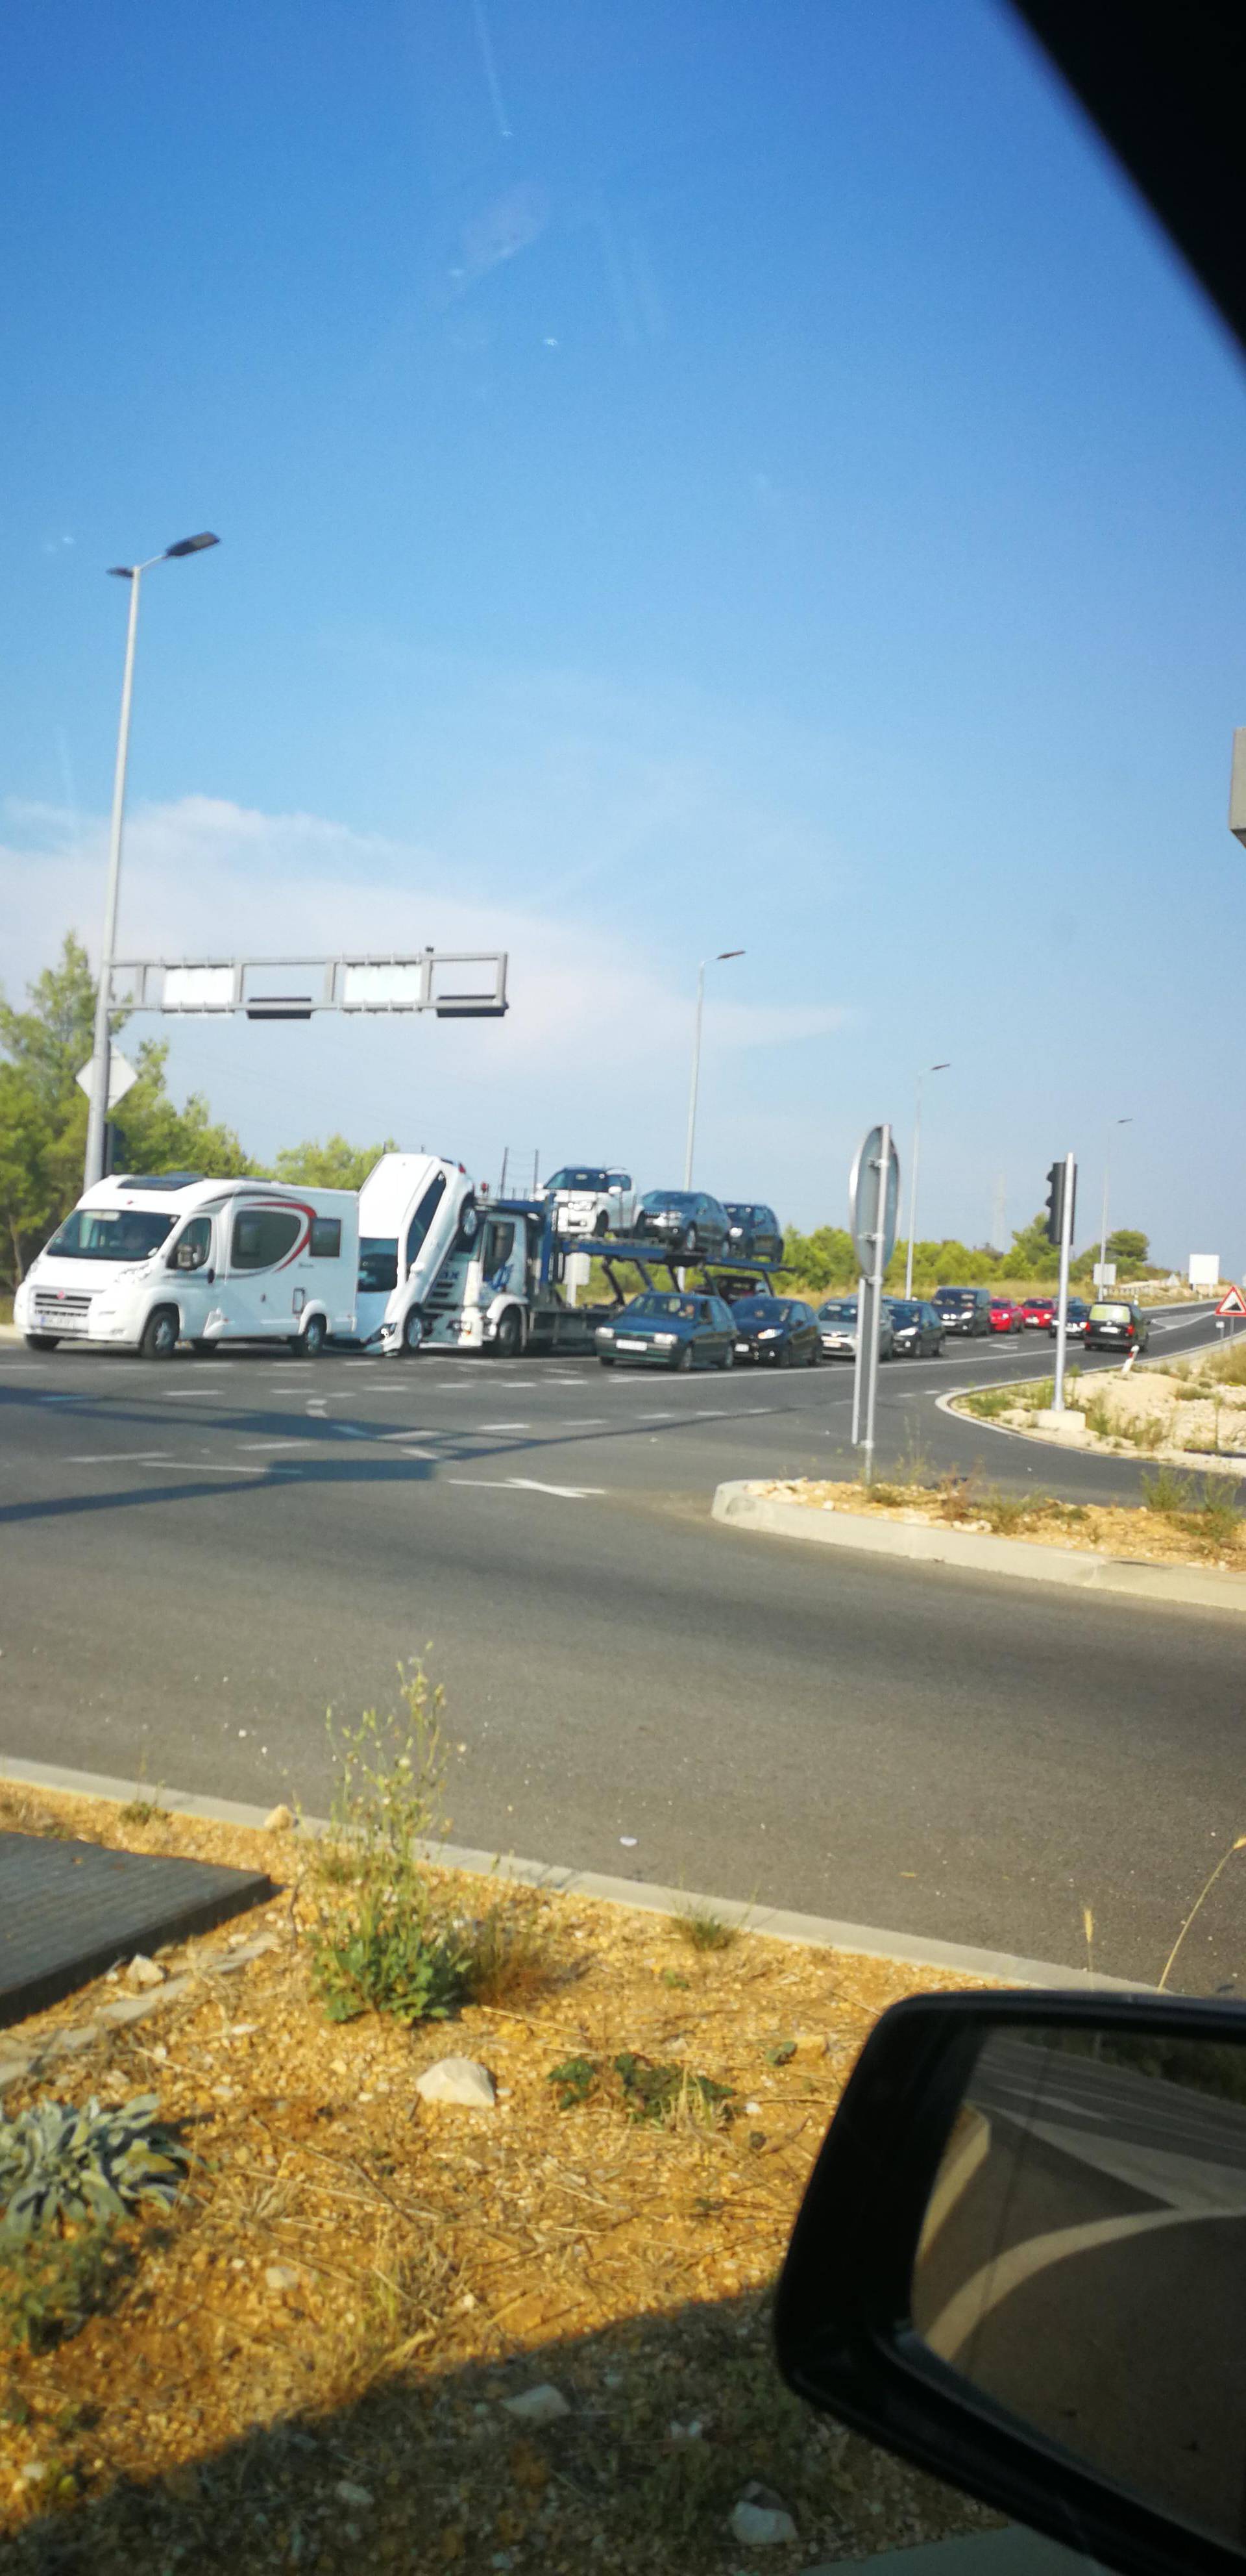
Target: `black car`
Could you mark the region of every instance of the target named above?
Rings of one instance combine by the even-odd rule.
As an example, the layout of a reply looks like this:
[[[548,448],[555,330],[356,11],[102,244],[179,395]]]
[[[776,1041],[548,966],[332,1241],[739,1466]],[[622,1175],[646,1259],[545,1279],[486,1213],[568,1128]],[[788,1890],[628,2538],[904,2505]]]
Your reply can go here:
[[[817,1366],[821,1359],[821,1337],[816,1315],[804,1301],[753,1294],[734,1301],[733,1310],[736,1326],[735,1352],[737,1360],[768,1361],[780,1366]]]
[[[721,1298],[705,1292],[647,1291],[622,1308],[614,1322],[597,1326],[594,1338],[600,1364],[613,1368],[616,1362],[668,1367],[686,1373],[700,1361],[726,1370],[735,1364],[737,1332],[732,1310]]]
[[[771,1263],[781,1262],[783,1252],[783,1239],[774,1210],[767,1204],[726,1202],[725,1212],[729,1222],[728,1253]]]
[[[1066,1337],[1085,1337],[1091,1308],[1084,1300],[1069,1299],[1066,1312]],[[1050,1338],[1057,1338],[1057,1314],[1053,1311],[1052,1319],[1048,1329]]]
[[[672,1251],[695,1257],[720,1257],[727,1248],[729,1226],[726,1211],[719,1201],[707,1193],[680,1189],[660,1189],[648,1192],[639,1200],[634,1221],[634,1234],[637,1239],[654,1238]]]
[[[944,1345],[944,1328],[939,1312],[931,1302],[890,1298],[885,1301],[890,1311],[893,1328],[893,1346],[896,1356],[942,1356]]]
[[[1149,1324],[1138,1305],[1125,1301],[1101,1301],[1090,1306],[1085,1329],[1085,1347],[1145,1351],[1149,1343]]]
[[[986,1287],[943,1286],[936,1290],[932,1303],[939,1315],[944,1332],[976,1337],[988,1335],[991,1330],[990,1309],[992,1300]]]

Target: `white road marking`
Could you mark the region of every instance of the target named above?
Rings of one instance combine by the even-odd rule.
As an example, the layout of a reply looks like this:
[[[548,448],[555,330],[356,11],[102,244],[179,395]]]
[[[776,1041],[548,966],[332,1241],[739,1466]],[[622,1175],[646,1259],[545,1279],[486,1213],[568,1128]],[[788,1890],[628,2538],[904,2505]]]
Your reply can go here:
[[[138,1452],[120,1450],[114,1452],[77,1454],[70,1457],[65,1463],[89,1465],[122,1463],[133,1464],[173,1463],[167,1453]]]
[[[271,1451],[289,1448],[302,1448],[307,1446],[306,1436],[299,1438],[254,1440],[241,1442],[241,1447],[247,1451]]]
[[[603,1496],[608,1489],[560,1486],[524,1478],[496,1479],[476,1478],[446,1478],[446,1482],[453,1485],[507,1491],[532,1491],[564,1499],[579,1499]]]
[[[531,1429],[531,1424],[525,1421],[509,1421],[489,1423],[476,1426],[477,1431],[485,1433],[497,1433],[527,1431]]]

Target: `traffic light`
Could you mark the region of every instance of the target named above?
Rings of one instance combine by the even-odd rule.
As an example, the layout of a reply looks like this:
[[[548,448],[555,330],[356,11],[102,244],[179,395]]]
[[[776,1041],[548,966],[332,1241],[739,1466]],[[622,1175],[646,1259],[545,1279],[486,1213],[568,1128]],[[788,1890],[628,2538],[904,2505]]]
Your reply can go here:
[[[1048,1174],[1046,1237],[1057,1248],[1062,1242],[1064,1233],[1064,1209],[1066,1180],[1070,1189],[1068,1227],[1070,1242],[1073,1233],[1076,1174],[1062,1158],[1051,1166]]]

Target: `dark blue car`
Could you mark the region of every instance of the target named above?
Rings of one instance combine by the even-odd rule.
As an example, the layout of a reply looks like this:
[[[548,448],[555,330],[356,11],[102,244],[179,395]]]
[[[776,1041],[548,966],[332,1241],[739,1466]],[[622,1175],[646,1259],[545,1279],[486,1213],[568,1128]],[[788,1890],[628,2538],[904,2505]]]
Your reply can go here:
[[[647,1291],[628,1303],[613,1322],[600,1324],[595,1331],[596,1352],[603,1366],[630,1362],[687,1371],[699,1363],[730,1369],[735,1359],[736,1324],[730,1307],[719,1297],[703,1292]]]

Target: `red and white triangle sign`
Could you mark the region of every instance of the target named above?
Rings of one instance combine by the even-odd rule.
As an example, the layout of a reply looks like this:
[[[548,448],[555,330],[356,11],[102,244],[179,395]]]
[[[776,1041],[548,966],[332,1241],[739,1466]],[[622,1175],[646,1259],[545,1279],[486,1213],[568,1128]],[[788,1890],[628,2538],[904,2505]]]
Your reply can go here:
[[[1239,1316],[1246,1316],[1246,1298],[1239,1286],[1233,1285],[1228,1290],[1215,1309],[1218,1317]]]

